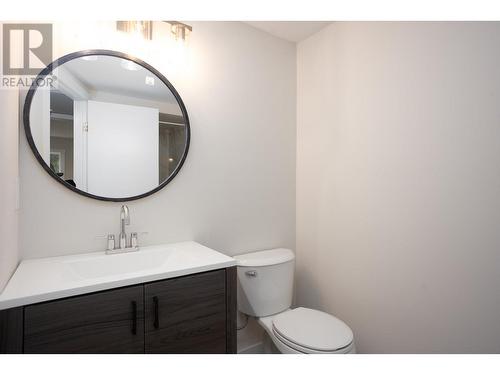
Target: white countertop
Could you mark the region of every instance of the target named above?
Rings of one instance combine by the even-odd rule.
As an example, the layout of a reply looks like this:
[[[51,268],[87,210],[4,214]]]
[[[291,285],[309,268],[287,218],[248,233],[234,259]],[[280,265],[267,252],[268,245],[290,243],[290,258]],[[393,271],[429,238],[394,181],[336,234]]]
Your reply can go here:
[[[0,310],[51,300],[131,285],[176,277],[206,271],[235,266],[237,262],[232,258],[195,242],[178,243],[143,247],[137,252],[107,255],[103,251],[76,255],[23,260],[18,267],[0,296]]]

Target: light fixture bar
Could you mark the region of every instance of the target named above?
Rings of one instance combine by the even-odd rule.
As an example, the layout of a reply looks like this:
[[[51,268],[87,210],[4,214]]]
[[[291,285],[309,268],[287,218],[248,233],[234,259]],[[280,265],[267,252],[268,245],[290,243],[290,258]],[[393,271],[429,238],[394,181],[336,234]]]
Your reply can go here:
[[[131,34],[140,35],[147,40],[152,40],[153,36],[153,21],[116,21],[116,29],[119,31],[126,32]],[[186,43],[192,30],[192,26],[178,21],[161,21],[169,24],[171,33],[175,36],[175,40],[181,40]]]

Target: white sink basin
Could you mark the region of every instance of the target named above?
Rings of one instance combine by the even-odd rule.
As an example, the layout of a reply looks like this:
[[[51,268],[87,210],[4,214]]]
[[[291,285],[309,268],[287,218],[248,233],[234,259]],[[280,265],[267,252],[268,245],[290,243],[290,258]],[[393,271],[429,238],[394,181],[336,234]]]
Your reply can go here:
[[[178,252],[171,248],[163,249],[161,248],[142,251],[110,255],[99,254],[88,258],[69,260],[64,263],[81,278],[96,278],[107,277],[122,274],[127,274],[141,272],[147,272],[156,268],[162,268],[168,260],[179,262],[180,259],[173,259]]]
[[[0,296],[0,310],[44,301],[130,285],[164,279],[233,266],[237,263],[234,259],[195,242],[184,242],[172,244],[143,247],[138,251],[120,254],[107,255],[103,252],[98,252],[69,256],[24,260],[20,264],[4,290]]]

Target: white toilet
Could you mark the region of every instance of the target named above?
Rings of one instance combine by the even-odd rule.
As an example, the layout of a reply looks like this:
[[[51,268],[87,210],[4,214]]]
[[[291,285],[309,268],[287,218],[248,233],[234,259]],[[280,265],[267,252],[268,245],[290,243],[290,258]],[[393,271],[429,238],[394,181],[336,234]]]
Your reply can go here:
[[[294,253],[288,249],[279,248],[240,255],[233,257],[237,260],[238,286],[238,307],[240,312],[257,318],[258,322],[265,330],[279,351],[288,354],[340,354],[355,353],[355,348],[352,331],[344,322],[329,314],[316,310],[301,307],[290,309],[292,301],[295,258]]]

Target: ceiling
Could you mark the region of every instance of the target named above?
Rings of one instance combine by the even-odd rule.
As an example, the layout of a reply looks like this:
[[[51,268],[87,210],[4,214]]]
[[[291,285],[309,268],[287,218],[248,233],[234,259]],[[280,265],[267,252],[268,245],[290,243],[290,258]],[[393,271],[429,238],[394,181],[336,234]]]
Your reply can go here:
[[[122,95],[147,100],[177,104],[176,100],[169,88],[159,79],[155,75],[136,63],[118,57],[99,55],[92,59],[78,58],[70,61],[64,64],[65,69],[75,78],[89,90],[106,92],[111,94]],[[150,80],[152,84],[146,84],[146,79]]]
[[[293,42],[299,42],[307,38],[331,23],[330,21],[250,21],[245,23],[257,28],[277,37]]]

